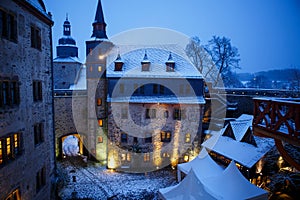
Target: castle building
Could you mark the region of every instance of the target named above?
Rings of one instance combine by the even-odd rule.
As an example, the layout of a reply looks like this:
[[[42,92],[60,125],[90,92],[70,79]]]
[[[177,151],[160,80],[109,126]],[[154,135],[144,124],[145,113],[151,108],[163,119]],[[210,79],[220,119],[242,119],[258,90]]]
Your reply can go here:
[[[67,99],[72,96],[72,102],[73,122],[64,127],[63,123],[67,118],[57,116],[61,119],[56,121],[56,136],[59,155],[61,155],[62,138],[73,133],[78,137],[83,146],[81,152],[105,165],[109,168],[131,172],[137,172],[153,170],[166,166],[171,163],[174,167],[178,162],[187,161],[197,154],[202,128],[203,107],[205,103],[204,96],[204,81],[202,76],[196,68],[182,54],[184,50],[178,50],[178,46],[174,45],[148,46],[138,46],[130,50],[125,46],[114,44],[107,38],[106,27],[101,1],[99,0],[97,5],[95,18],[93,24],[93,31],[90,39],[86,41],[86,54],[85,71],[80,71],[78,81],[71,87],[56,97],[56,101],[60,98],[65,100],[55,106],[56,112],[60,112],[59,106],[68,104]],[[80,84],[86,80],[86,90],[79,90]]]
[[[77,80],[80,69],[81,71],[82,63],[79,61],[78,56],[78,47],[76,46],[76,42],[71,36],[71,25],[67,17],[63,25],[63,37],[59,39],[58,44],[56,48],[57,56],[53,61],[54,75],[54,88],[57,89],[69,89],[72,84]]]
[[[55,168],[53,116],[53,102],[52,95],[53,91],[52,56],[52,34],[51,30],[53,23],[51,18],[51,14],[46,12],[46,9],[42,0],[1,0],[0,3],[0,111],[0,199],[9,200],[31,200],[50,199],[52,192],[52,182],[54,178]]]

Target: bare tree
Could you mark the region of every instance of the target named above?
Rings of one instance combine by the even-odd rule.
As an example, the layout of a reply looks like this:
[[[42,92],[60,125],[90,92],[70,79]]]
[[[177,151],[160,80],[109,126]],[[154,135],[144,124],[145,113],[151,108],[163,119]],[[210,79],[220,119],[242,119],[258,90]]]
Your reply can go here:
[[[217,86],[221,76],[226,76],[227,73],[232,71],[234,69],[240,68],[239,65],[240,58],[239,57],[238,49],[235,47],[231,45],[231,40],[225,37],[213,36],[213,38],[209,41],[207,46],[206,47],[206,51],[209,53],[218,69],[218,72],[215,84]]]
[[[199,71],[204,77],[207,82],[213,82],[213,84],[216,80],[217,72],[218,72],[211,58],[211,57],[206,50],[205,51],[204,45],[201,44],[201,40],[196,36],[191,38],[189,44],[186,46],[185,51],[187,55],[190,59],[192,63],[196,66]]]

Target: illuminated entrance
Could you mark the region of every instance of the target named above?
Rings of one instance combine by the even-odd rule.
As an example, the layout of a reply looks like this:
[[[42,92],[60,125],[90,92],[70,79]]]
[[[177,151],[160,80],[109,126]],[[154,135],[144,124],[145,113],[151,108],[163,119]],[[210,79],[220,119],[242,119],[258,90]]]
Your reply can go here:
[[[84,136],[77,134],[79,133],[75,133],[73,134],[68,134],[61,137],[60,147],[60,153],[61,157],[70,156],[74,156],[83,155],[85,151],[84,144],[83,146]]]

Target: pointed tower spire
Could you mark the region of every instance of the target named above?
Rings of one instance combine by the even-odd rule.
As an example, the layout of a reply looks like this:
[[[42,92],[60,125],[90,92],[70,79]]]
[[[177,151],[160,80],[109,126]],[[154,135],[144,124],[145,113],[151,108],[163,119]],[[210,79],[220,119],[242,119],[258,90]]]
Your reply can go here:
[[[69,21],[68,20],[68,14],[66,14],[66,19],[63,26],[63,35],[66,36],[70,36],[71,34],[71,26]]]
[[[91,37],[93,37],[101,39],[107,39],[106,30],[106,24],[104,20],[103,10],[102,9],[101,0],[98,0],[98,4],[96,12],[95,19],[94,23],[92,24],[93,26],[93,33]]]

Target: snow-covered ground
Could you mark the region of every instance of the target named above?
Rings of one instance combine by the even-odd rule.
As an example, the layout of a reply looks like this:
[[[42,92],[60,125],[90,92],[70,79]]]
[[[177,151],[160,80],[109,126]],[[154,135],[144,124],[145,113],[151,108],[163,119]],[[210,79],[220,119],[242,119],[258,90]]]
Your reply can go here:
[[[161,170],[144,174],[133,174],[111,171],[102,166],[99,166],[94,163],[88,163],[86,167],[82,162],[80,165],[78,157],[69,157],[61,162],[58,162],[58,169],[61,176],[61,180],[59,184],[59,189],[58,194],[62,200],[67,200],[75,197],[79,199],[93,199],[97,200],[112,197],[111,199],[125,200],[154,199],[158,199],[157,193],[158,189],[170,186],[176,184],[176,171],[169,169]],[[74,183],[73,176],[77,177]]]

